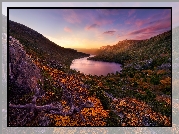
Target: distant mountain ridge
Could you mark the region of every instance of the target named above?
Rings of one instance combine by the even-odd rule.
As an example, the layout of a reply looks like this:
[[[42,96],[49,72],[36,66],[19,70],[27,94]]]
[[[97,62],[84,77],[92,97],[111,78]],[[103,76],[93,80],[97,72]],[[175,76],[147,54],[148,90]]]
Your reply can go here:
[[[158,60],[158,59],[160,56],[161,55],[161,59],[165,60],[169,58],[170,57],[171,59],[171,31],[168,31],[163,33],[145,40],[129,40],[119,41],[116,45],[110,46],[104,46],[100,48],[99,53],[99,54],[94,57],[87,58],[93,60],[98,60],[110,62],[114,62],[123,64],[127,64],[133,62],[134,63],[140,62],[146,60],[154,59]],[[162,54],[165,55],[165,59],[162,55]]]
[[[110,53],[111,52],[113,54],[118,52],[122,52],[132,48],[133,47],[138,46],[136,45],[142,41],[143,40],[122,40],[124,41],[119,41],[117,44],[113,45],[102,46],[99,51],[101,50],[101,52],[106,51],[104,52],[109,52]]]
[[[98,48],[72,48],[78,51],[79,52],[81,52],[93,55],[97,55],[99,50]]]

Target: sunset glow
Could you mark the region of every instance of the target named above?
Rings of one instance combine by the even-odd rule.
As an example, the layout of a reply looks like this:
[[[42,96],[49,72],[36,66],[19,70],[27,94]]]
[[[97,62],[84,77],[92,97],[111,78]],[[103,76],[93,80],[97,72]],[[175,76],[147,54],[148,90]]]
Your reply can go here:
[[[137,40],[146,39],[164,32],[171,29],[171,9],[9,9],[9,19],[16,22],[23,24],[37,31],[42,34],[49,39],[59,45],[66,48],[99,48],[106,45],[113,45],[123,40],[128,39],[133,39]]]

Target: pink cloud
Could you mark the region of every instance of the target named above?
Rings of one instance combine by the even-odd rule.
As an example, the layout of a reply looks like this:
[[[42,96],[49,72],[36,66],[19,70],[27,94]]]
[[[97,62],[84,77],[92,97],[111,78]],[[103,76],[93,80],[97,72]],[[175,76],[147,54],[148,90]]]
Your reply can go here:
[[[135,21],[136,16],[134,16],[125,21],[125,24],[129,24],[127,25],[134,23]]]
[[[119,9],[98,9],[95,11],[99,11],[97,12],[103,15],[109,16],[110,15],[116,15],[120,14]]]
[[[64,29],[65,32],[72,32],[72,30],[70,28],[66,27]]]
[[[108,17],[112,15],[111,14],[115,15],[114,14],[118,12],[116,11],[120,12],[117,10],[109,10],[103,9],[105,10],[101,9],[99,9],[97,10],[99,14],[93,15],[95,14],[89,14],[88,17],[89,18],[91,19],[89,20],[95,24],[99,25],[99,26],[108,24],[112,24],[113,23],[115,19],[114,18],[112,19]]]
[[[155,33],[161,31],[163,31],[167,29],[170,29],[171,25],[171,23],[169,22],[165,23],[164,25],[164,23],[160,25],[157,25],[149,26],[145,28],[138,30],[133,31],[128,34],[129,35],[144,34],[150,34]]]
[[[135,36],[136,39],[147,39],[151,37],[159,34],[166,31],[166,30],[170,30],[171,25],[172,24],[168,22],[168,23],[160,25],[151,26],[138,30],[130,32],[128,35]]]
[[[143,20],[137,19],[135,23],[136,26],[139,27],[143,26],[145,24],[150,20],[147,19]]]
[[[130,11],[129,9],[128,16],[129,17],[133,14],[135,13],[135,9],[131,9]]]
[[[113,22],[113,20],[110,20],[102,18],[103,19],[95,20],[95,22],[97,25],[101,25],[112,24]]]
[[[167,22],[170,18],[171,20],[171,15],[170,10],[166,9],[168,10],[164,10],[162,13],[158,13],[151,16],[146,19],[138,19],[135,21],[134,22],[137,27],[142,27],[142,26],[155,23],[155,24],[159,22],[162,23],[163,23],[163,21],[167,20]],[[164,16],[162,19],[161,16]]]
[[[66,21],[70,23],[81,23],[81,17],[73,10],[71,10],[67,9],[69,10],[64,10],[64,15],[63,16]]]
[[[165,17],[165,18],[157,20],[155,20],[151,22],[146,23],[148,22],[146,21],[145,23],[145,20],[139,21],[137,21],[141,23],[138,23],[139,28],[140,26],[144,26],[145,24],[145,27],[137,30],[131,31],[121,36],[121,37],[125,37],[124,36],[129,38],[130,39],[135,39],[139,40],[143,39],[147,39],[154,36],[169,30],[171,30],[171,18]]]
[[[91,25],[87,25],[85,28],[85,30],[89,30],[94,29],[100,26],[97,24],[93,24]]]
[[[117,31],[106,31],[102,34],[113,35],[115,35],[113,34]]]

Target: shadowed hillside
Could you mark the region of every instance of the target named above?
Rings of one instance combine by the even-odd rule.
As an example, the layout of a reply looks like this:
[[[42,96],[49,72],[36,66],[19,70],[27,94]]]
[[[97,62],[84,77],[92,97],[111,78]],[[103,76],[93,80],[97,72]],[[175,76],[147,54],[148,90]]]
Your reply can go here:
[[[54,43],[45,37],[41,34],[32,29],[27,27],[27,26],[9,20],[9,35],[10,35],[17,39],[22,43],[26,50],[28,54],[39,58],[47,62],[52,62],[58,61],[59,63],[57,64],[62,64],[62,67],[67,68],[69,68],[69,64],[70,65],[72,60],[78,58],[87,56],[90,54],[86,54],[81,52],[77,52],[76,50],[68,48],[64,48]]]
[[[70,69],[69,70],[69,66],[73,59],[88,56],[90,55],[80,52],[75,51],[77,50],[63,48],[59,46],[47,39],[42,35],[35,31],[25,26],[9,20],[9,45],[8,49],[9,53],[9,61],[8,59],[9,67],[9,73],[8,90],[9,94],[8,98],[9,108],[9,118],[8,122],[9,126],[103,126],[107,123],[103,120],[108,116],[108,112],[104,110],[99,99],[94,96],[89,96],[89,86],[82,82],[83,79],[88,79],[88,77],[83,74]],[[88,115],[92,113],[95,114],[89,117]],[[92,107],[96,107],[95,109]]]

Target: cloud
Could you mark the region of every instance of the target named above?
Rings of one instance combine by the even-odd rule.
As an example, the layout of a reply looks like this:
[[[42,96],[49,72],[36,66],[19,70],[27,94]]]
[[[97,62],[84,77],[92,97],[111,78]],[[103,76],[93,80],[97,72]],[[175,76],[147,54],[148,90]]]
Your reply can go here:
[[[146,39],[159,34],[164,32],[168,30],[171,30],[171,22],[169,21],[163,21],[163,23],[156,21],[158,22],[151,26],[148,26],[144,28],[130,32],[126,35],[131,36],[135,37],[133,36],[135,36],[136,39]]]
[[[89,30],[94,29],[100,26],[97,24],[91,24],[93,25],[89,25],[85,27],[85,30]]]
[[[70,28],[66,27],[64,29],[65,32],[72,32],[72,30]]]
[[[167,31],[165,30],[170,29],[171,25],[171,23],[169,22],[161,25],[157,25],[149,26],[145,28],[139,30],[135,30],[135,31],[129,33],[128,35],[131,35],[142,34],[140,33],[145,34],[149,34],[156,33],[160,31]]]
[[[102,34],[113,35],[115,35],[113,34],[117,31],[106,31]]]
[[[149,38],[157,35],[167,31],[170,30],[171,30],[171,16],[168,16],[168,15],[161,18],[156,19],[152,20],[153,19],[149,18],[145,20],[138,20],[134,23],[135,25],[133,26],[138,26],[134,28],[136,29],[132,31],[130,31],[121,36],[122,40],[125,36],[126,37],[129,39],[135,39],[139,40],[143,39],[147,39]],[[118,36],[119,38],[121,37],[119,36]]]
[[[171,20],[171,14],[166,13],[165,9],[163,13],[159,13],[147,18],[148,19],[138,19],[135,21],[135,25],[138,27],[140,27],[146,25],[160,25],[162,23],[166,23]],[[161,18],[162,15],[163,18]]]
[[[125,21],[125,24],[129,25],[134,23],[136,18],[136,14],[135,16],[131,17]]]
[[[171,17],[165,17],[165,18],[152,21],[148,22],[147,24],[157,25],[164,24],[165,22],[165,24],[171,21]]]
[[[81,23],[81,19],[79,15],[73,10],[67,9],[69,10],[63,10],[64,13],[63,16],[66,21],[70,23]]]
[[[147,33],[151,33],[153,31],[154,32],[151,28],[147,27],[148,28],[145,28],[138,30],[133,31],[128,34],[129,35],[134,35]]]
[[[119,15],[120,14],[120,10],[118,9],[97,9],[96,11],[101,14],[106,16],[115,15]]]
[[[147,23],[149,20],[148,19],[142,20],[138,19],[135,21],[135,25],[138,27],[140,27]]]
[[[111,17],[111,15],[107,16],[104,14],[99,13],[95,15],[94,15],[93,19],[92,17],[94,23],[99,25],[102,26],[100,25],[112,24],[117,18],[118,17],[113,18],[115,17]],[[107,11],[102,11],[105,12]]]
[[[129,17],[133,14],[134,14],[136,10],[135,9],[131,9],[130,11],[129,9],[128,16]]]
[[[97,19],[95,23],[99,25],[101,25],[112,24],[114,20],[101,19],[98,20]]]

